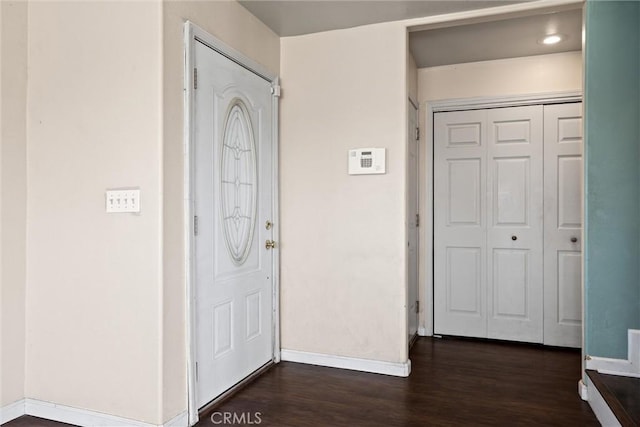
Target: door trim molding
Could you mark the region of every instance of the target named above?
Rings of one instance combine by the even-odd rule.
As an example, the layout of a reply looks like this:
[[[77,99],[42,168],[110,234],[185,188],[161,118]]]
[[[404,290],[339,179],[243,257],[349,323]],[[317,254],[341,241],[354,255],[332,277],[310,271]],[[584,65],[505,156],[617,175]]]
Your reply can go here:
[[[470,110],[505,107],[510,107],[534,105],[545,105],[561,103],[582,102],[582,92],[578,91],[568,91],[566,92],[561,92],[521,95],[510,96],[480,97],[464,98],[443,100],[426,102],[426,106],[433,112],[440,112]]]
[[[279,85],[279,77],[245,55],[215,37],[190,21],[186,21],[183,28],[184,42],[184,127],[183,131],[184,151],[183,163],[184,167],[183,185],[184,201],[183,211],[184,252],[184,261],[186,280],[186,352],[188,425],[194,425],[199,419],[198,415],[197,392],[195,373],[196,360],[195,265],[195,246],[193,216],[195,211],[194,200],[194,173],[195,102],[193,69],[195,64],[195,43],[202,43],[239,65],[269,82],[276,89]],[[279,242],[279,193],[278,144],[279,128],[278,96],[273,96],[273,121],[272,125],[273,157],[272,193],[274,202],[272,206],[273,224],[273,239]],[[279,284],[279,251],[274,249],[272,270],[273,284],[273,322],[272,357],[274,362],[280,362]]]
[[[428,181],[424,183],[426,191],[424,219],[425,229],[425,256],[420,262],[424,262],[425,274],[422,284],[424,288],[425,301],[421,301],[425,311],[424,324],[419,326],[419,335],[424,336],[434,336],[434,285],[433,280],[434,270],[433,261],[434,249],[433,245],[434,233],[433,211],[434,207],[433,182],[434,163],[433,142],[433,114],[437,112],[443,112],[473,110],[493,108],[538,105],[545,105],[576,102],[581,102],[583,97],[582,91],[559,92],[505,96],[493,96],[450,99],[424,102],[425,110],[424,114],[425,140],[425,174]]]

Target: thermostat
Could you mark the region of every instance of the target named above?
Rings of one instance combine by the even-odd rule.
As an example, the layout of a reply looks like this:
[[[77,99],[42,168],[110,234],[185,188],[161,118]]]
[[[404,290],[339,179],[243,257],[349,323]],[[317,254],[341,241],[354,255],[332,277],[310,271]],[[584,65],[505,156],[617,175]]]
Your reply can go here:
[[[385,170],[386,158],[386,148],[361,148],[349,150],[348,167],[348,172],[350,175],[369,174],[383,174],[387,171]]]

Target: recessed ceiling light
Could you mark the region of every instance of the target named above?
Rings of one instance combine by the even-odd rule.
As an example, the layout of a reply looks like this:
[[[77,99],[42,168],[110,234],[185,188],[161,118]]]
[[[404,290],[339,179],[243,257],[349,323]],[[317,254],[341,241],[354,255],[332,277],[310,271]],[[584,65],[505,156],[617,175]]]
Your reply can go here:
[[[547,45],[551,45],[556,44],[563,40],[563,36],[559,34],[552,34],[546,36],[540,40],[540,43]]]

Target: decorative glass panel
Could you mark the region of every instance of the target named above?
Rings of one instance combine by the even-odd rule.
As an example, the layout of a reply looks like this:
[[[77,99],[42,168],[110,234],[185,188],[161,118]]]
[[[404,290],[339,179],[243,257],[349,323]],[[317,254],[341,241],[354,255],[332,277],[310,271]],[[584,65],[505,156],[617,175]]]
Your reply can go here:
[[[237,266],[244,263],[250,251],[255,223],[257,186],[255,145],[251,122],[246,106],[241,100],[236,98],[230,104],[225,122],[223,139],[220,174],[221,204],[223,228],[226,246],[233,261]]]

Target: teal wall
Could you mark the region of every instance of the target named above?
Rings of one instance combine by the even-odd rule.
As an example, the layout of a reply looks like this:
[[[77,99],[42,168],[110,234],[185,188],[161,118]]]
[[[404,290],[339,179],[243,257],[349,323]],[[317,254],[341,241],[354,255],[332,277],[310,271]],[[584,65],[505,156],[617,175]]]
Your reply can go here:
[[[608,1],[596,0],[586,2],[585,85],[585,340],[587,355],[627,359],[627,329],[640,329],[640,1]]]

